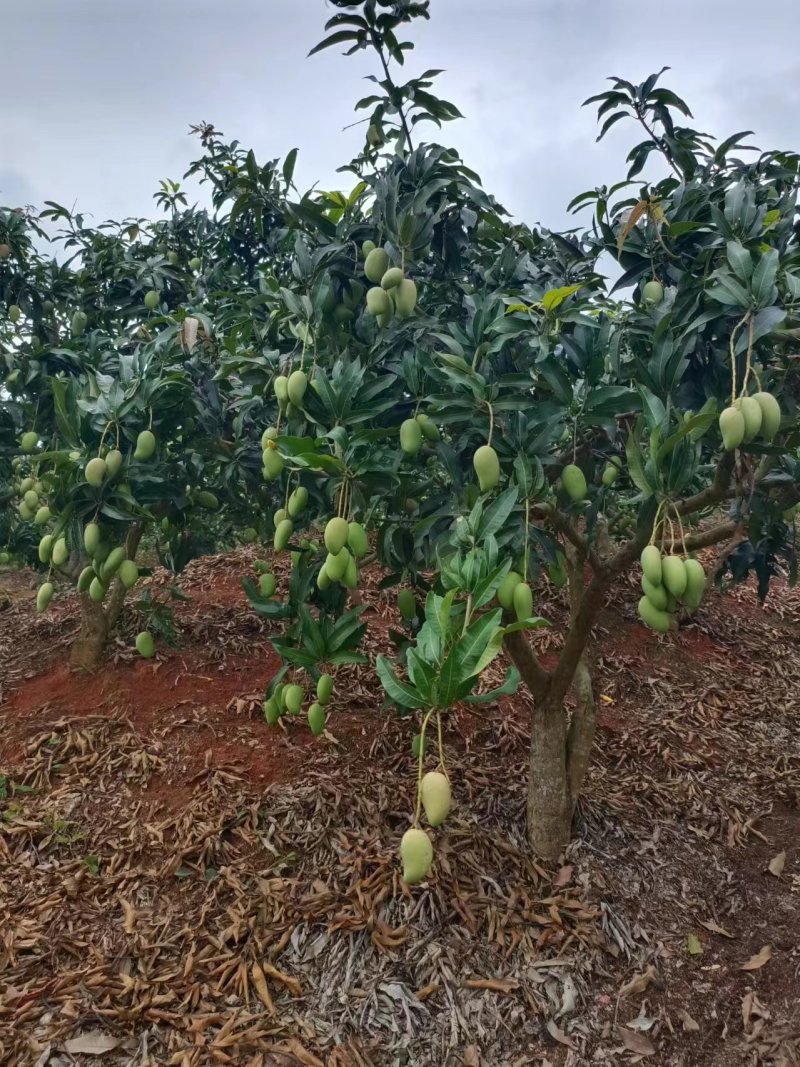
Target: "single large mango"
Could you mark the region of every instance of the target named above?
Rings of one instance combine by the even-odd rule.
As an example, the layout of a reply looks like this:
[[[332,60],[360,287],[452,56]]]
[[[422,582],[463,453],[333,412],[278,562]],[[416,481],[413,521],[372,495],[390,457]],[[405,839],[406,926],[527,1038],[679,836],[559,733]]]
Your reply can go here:
[[[383,248],[379,247],[375,247],[368,252],[365,259],[364,268],[364,272],[368,280],[372,282],[376,285],[380,284],[381,279],[389,267],[389,257]]]
[[[661,585],[663,580],[662,555],[660,549],[654,545],[648,545],[643,550],[640,557],[640,562],[644,576],[654,585]]]
[[[333,555],[337,555],[345,546],[348,540],[349,528],[347,521],[343,518],[339,517],[335,517],[330,519],[326,525],[324,533],[324,541],[326,549]]]
[[[403,864],[403,879],[410,885],[417,884],[425,878],[429,871],[433,860],[433,848],[427,833],[417,828],[411,828],[404,833],[400,846],[400,857]]]
[[[512,570],[507,573],[501,581],[498,587],[496,595],[498,603],[505,609],[511,609],[513,605],[513,596],[515,588],[523,581],[522,576],[517,572]]]
[[[148,429],[138,433],[134,455],[134,459],[138,461],[146,461],[152,457],[156,448],[156,439],[154,433]]]
[[[414,313],[417,302],[417,288],[415,282],[411,279],[407,278],[403,278],[393,291],[394,302],[398,313],[401,317],[407,317]]]
[[[298,369],[292,372],[288,379],[287,386],[287,391],[288,399],[299,408],[302,407],[303,400],[308,384],[308,378],[304,371]]]
[[[663,585],[652,583],[644,574],[641,583],[644,594],[657,610],[662,611],[667,611],[669,599],[667,591]]]
[[[744,442],[747,443],[753,440],[758,434],[761,428],[762,420],[762,410],[759,402],[752,397],[748,396],[743,396],[736,401],[735,406],[741,413],[744,419],[745,425]]]
[[[420,791],[421,799],[428,823],[433,827],[437,827],[443,823],[449,813],[451,806],[451,791],[450,784],[446,776],[437,770],[424,774],[420,784]]]
[[[489,492],[498,486],[500,475],[500,466],[497,454],[493,447],[487,444],[478,448],[473,457],[473,465],[477,475],[481,492]]]
[[[515,586],[512,596],[512,602],[514,611],[519,622],[529,619],[532,615],[533,607],[533,596],[531,588],[526,582],[520,582]]]
[[[687,574],[683,559],[674,555],[668,555],[662,559],[662,576],[663,584],[667,591],[678,599],[682,598],[687,588]]]
[[[687,578],[687,584],[683,599],[685,607],[690,611],[695,611],[702,601],[705,592],[706,576],[701,563],[692,557],[684,561],[684,566]]]
[[[761,434],[762,438],[767,441],[772,441],[780,429],[781,419],[781,410],[777,399],[771,394],[764,391],[755,393],[752,399],[758,403],[762,411]]]
[[[422,432],[419,424],[415,418],[410,418],[403,421],[400,427],[400,442],[402,450],[408,455],[414,455],[418,453],[422,444]]]
[[[107,467],[104,459],[99,457],[95,457],[88,462],[85,469],[85,478],[88,484],[95,488],[100,488],[107,473]]]
[[[578,502],[586,499],[587,487],[586,479],[581,469],[575,464],[568,464],[563,468],[561,476],[562,484],[567,495],[574,502]]]

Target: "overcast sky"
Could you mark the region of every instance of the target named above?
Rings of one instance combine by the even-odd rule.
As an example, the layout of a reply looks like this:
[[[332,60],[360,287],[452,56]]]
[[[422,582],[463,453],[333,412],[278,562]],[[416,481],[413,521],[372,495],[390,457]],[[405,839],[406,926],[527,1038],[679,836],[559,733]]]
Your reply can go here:
[[[335,12],[322,0],[0,0],[3,65],[0,93],[0,205],[39,204],[49,198],[92,214],[96,220],[154,213],[152,195],[160,178],[180,178],[199,146],[187,133],[189,124],[207,120],[266,159],[300,148],[296,179],[305,186],[348,187],[349,177],[334,172],[357,152],[364,130],[346,130],[355,100],[370,91],[362,76],[374,72],[374,60],[366,54],[344,58],[335,48],[306,60],[306,52],[321,38],[324,19]],[[425,135],[456,147],[501,202],[519,218],[552,226],[566,225],[565,205],[576,192],[624,177],[624,158],[636,131],[623,122],[598,146],[594,110],[579,105],[614,73],[637,82],[664,64],[672,67],[663,80],[691,104],[698,127],[721,137],[740,129],[753,129],[759,146],[800,149],[800,0],[775,0],[761,8],[743,0],[673,0],[667,5],[645,5],[627,0],[431,0],[431,20],[413,29],[416,46],[404,68],[412,74],[433,66],[446,68],[437,92],[458,104],[466,119]]]

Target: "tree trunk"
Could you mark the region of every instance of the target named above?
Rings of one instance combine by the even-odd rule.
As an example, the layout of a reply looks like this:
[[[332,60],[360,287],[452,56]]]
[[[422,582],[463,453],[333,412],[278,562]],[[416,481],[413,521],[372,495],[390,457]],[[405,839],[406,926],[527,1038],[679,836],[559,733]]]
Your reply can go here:
[[[81,629],[70,650],[70,665],[72,670],[94,670],[99,666],[108,633],[108,629],[105,612],[101,604],[94,601],[85,593],[80,595],[81,611]]]
[[[545,700],[536,704],[531,714],[531,736],[527,809],[527,824],[528,838],[534,851],[545,859],[556,859],[569,841],[574,806],[568,784],[566,752],[566,719],[564,709]]]

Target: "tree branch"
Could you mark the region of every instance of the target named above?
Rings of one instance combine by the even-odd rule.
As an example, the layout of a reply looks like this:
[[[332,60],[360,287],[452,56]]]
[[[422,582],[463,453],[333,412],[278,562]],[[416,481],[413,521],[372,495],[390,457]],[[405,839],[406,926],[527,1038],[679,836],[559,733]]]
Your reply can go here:
[[[735,457],[733,452],[724,453],[718,464],[713,481],[707,488],[692,496],[675,502],[675,507],[681,516],[692,513],[721,502],[727,497],[733,470]]]
[[[551,676],[542,666],[523,630],[518,630],[504,636],[504,645],[512,661],[519,671],[525,684],[536,700],[541,699],[547,693],[550,682]]]
[[[553,527],[567,538],[589,561],[594,571],[602,569],[602,561],[586,540],[575,528],[568,518],[551,504],[543,503],[535,506],[532,510],[533,515],[550,522]]]

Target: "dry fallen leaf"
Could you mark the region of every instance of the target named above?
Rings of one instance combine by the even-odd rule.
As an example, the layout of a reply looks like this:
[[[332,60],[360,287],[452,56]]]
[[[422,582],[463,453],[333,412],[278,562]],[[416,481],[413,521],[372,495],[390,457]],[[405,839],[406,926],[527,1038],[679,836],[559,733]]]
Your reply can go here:
[[[560,888],[566,886],[572,878],[573,868],[570,864],[560,869],[553,882],[553,887]]]
[[[772,954],[772,950],[770,945],[766,945],[757,954],[753,956],[745,963],[741,966],[740,970],[751,971],[759,969],[765,965],[771,958]]]
[[[700,920],[700,925],[701,925],[708,930],[730,939],[734,939],[736,935],[733,934],[712,920]]]
[[[685,1009],[678,1009],[676,1014],[681,1021],[684,1030],[688,1032],[691,1031],[699,1031],[700,1027],[698,1023],[691,1017]]]
[[[655,1055],[656,1049],[652,1042],[645,1034],[631,1030],[626,1027],[617,1027],[617,1033],[618,1037],[629,1051],[645,1056]]]
[[[465,1050],[462,1067],[481,1067],[479,1052],[475,1045],[470,1045]]]
[[[567,1034],[558,1027],[554,1020],[550,1019],[547,1024],[547,1029],[550,1035],[558,1042],[573,1050],[576,1048],[575,1044]]]
[[[770,862],[768,866],[768,871],[776,877],[780,877],[782,874],[784,869],[786,858],[786,852],[781,850]]]
[[[78,1037],[66,1040],[64,1044],[64,1050],[68,1053],[74,1055],[80,1054],[89,1055],[102,1055],[119,1047],[121,1043],[119,1039],[96,1030],[86,1032]]]
[[[619,993],[619,998],[625,998],[629,996],[641,994],[646,991],[650,984],[657,981],[657,973],[655,968],[651,963],[643,973],[636,975],[628,982],[621,987]]]

